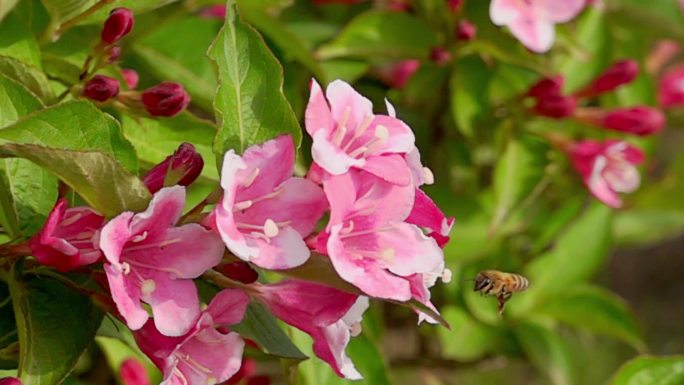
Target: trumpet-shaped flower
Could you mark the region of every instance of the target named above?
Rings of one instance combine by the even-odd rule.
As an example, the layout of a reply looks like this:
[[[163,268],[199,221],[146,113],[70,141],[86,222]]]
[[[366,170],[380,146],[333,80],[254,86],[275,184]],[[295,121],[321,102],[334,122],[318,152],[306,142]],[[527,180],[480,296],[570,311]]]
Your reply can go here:
[[[327,209],[328,205],[323,192],[319,186],[309,180],[293,177],[294,163],[294,146],[290,136],[282,136],[259,145],[248,148],[242,157],[230,150],[225,154],[221,179],[221,185],[224,191],[223,197],[215,212],[215,225],[227,247],[238,257],[262,267],[272,269],[285,269],[303,264],[310,257],[310,252],[303,240],[312,230]]]
[[[635,191],[640,183],[640,175],[635,166],[643,161],[644,155],[640,149],[623,141],[608,140],[602,143],[588,140],[572,144],[569,154],[575,168],[581,175],[586,186],[595,197],[610,207],[617,208],[623,205],[618,193],[627,193]]]
[[[68,204],[66,199],[60,199],[50,213],[43,228],[29,243],[33,256],[42,264],[52,266],[63,272],[98,261],[103,256],[98,247],[99,231],[104,223],[104,218],[88,207],[81,207],[67,208]]]
[[[311,81],[311,92],[305,115],[306,129],[313,139],[312,156],[315,162],[328,173],[334,175],[341,175],[353,168],[363,170],[378,176],[393,184],[406,185],[411,182],[410,173],[403,155],[413,150],[415,138],[410,128],[393,114],[394,109],[388,102],[389,115],[377,115],[373,113],[371,101],[359,94],[349,84],[337,79],[328,86],[325,95],[317,82]]]
[[[245,293],[239,290],[225,290],[218,293],[187,334],[177,337],[169,337],[159,333],[151,321],[147,322],[142,329],[134,334],[140,348],[163,373],[163,382],[159,385],[202,385],[222,383],[237,373],[241,365],[244,342],[238,334],[233,332],[224,333],[216,329],[240,322],[244,315],[249,299]]]
[[[214,233],[197,224],[190,224],[174,227],[182,212],[185,199],[185,189],[179,186],[160,189],[154,196],[147,210],[141,213],[124,212],[113,219],[102,228],[100,246],[108,262],[104,266],[113,299],[120,314],[132,330],[140,329],[150,317],[141,304],[141,300],[150,306],[156,326],[163,335],[180,336],[187,332],[195,323],[200,312],[197,291],[192,280],[220,262],[224,249],[221,239]]]
[[[285,280],[276,284],[259,286],[259,291],[262,299],[275,316],[287,323],[309,334],[314,339],[313,350],[316,355],[330,365],[338,376],[353,380],[362,378],[344,351],[352,336],[356,336],[360,331],[360,323],[363,313],[368,307],[368,298],[358,296],[340,291],[336,289],[304,281],[294,280]]]
[[[411,211],[405,222],[419,226],[428,230],[428,235],[436,240],[440,247],[444,247],[449,240],[449,235],[454,223],[454,217],[447,217],[439,208],[431,198],[420,189],[416,189],[414,203]]]
[[[490,4],[490,16],[494,24],[508,27],[513,35],[529,49],[535,52],[542,53],[548,51],[552,46],[555,36],[554,24],[569,22],[585,7],[585,0],[492,0]]]
[[[415,190],[413,186],[396,186],[365,172],[353,170],[346,174],[328,178],[324,183],[324,189],[331,205],[331,215],[328,227],[327,252],[335,269],[340,277],[358,287],[369,296],[404,301],[408,300],[413,296],[407,278],[413,275],[432,272],[444,263],[442,251],[434,239],[426,236],[419,227],[405,222],[413,207]]]

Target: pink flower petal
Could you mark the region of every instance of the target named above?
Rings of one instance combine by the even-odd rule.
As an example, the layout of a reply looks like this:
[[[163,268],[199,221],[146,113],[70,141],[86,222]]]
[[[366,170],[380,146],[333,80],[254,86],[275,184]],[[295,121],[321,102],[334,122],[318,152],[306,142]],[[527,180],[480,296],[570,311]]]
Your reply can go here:
[[[144,279],[141,289],[142,300],[149,304],[152,309],[155,325],[160,332],[167,336],[180,336],[188,332],[199,316],[200,312],[197,290],[193,281],[184,279],[176,280],[169,278],[168,274],[151,272],[140,272]],[[149,289],[153,291],[147,293]]]
[[[327,131],[332,130],[335,124],[329,107],[324,94],[320,86],[316,81],[312,79],[309,101],[306,108],[305,115],[305,124],[307,132],[312,136],[319,130]]]
[[[125,320],[128,327],[132,330],[137,330],[141,328],[150,317],[140,304],[141,291],[139,286],[134,285],[132,281],[127,279],[119,269],[105,262],[104,269],[106,273],[112,297],[120,314]]]
[[[327,137],[328,133],[322,130],[318,130],[313,136],[312,157],[315,162],[328,172],[334,175],[339,175],[344,173],[353,167],[361,167],[366,163],[363,158],[356,159],[351,157],[344,151],[329,141]]]
[[[247,200],[257,198],[269,193],[276,189],[276,187],[291,177],[294,169],[295,150],[291,135],[281,135],[274,139],[265,142],[259,145],[255,145],[248,148],[242,156],[242,160],[246,166],[244,170],[240,170],[237,176],[238,184],[242,185],[246,181],[250,182],[248,187],[239,187],[239,200]]]
[[[100,236],[100,248],[109,262],[115,265],[119,264],[121,254],[125,245],[133,235],[130,226],[130,222],[134,215],[132,212],[125,212],[110,220],[102,229]]]
[[[443,236],[448,236],[454,223],[454,218],[452,217],[447,218],[444,214],[429,196],[419,189],[416,189],[415,199],[412,211],[406,219],[406,222],[429,229],[442,235]]]
[[[182,363],[178,367],[185,375],[189,385],[197,384],[201,385],[215,383],[221,383],[227,380],[235,374],[239,369],[241,365],[244,346],[244,342],[238,333],[234,333],[222,334],[212,327],[208,327],[201,330],[192,338],[186,341],[182,347],[182,352],[190,356],[194,362],[209,370],[210,374],[198,372],[196,368]]]
[[[392,230],[379,232],[375,235],[379,244],[382,244],[388,250],[392,250],[391,255],[386,263],[390,271],[397,275],[406,277],[418,273],[426,273],[434,271],[439,266],[443,266],[444,257],[441,249],[433,239],[424,235],[422,231],[416,226],[405,223],[396,225]]]
[[[363,167],[364,170],[390,183],[401,186],[408,186],[411,182],[411,174],[405,159],[401,155],[395,154],[390,155],[368,157]]]
[[[541,17],[554,23],[565,23],[575,18],[585,7],[586,0],[536,0],[536,6]]]
[[[180,217],[185,203],[185,188],[181,186],[173,186],[160,189],[154,196],[148,207],[144,212],[136,214],[132,219],[130,223],[130,234],[139,234],[145,231],[148,238],[155,238],[167,229],[175,224]]]
[[[360,94],[346,82],[339,80],[335,80],[329,84],[326,90],[326,95],[331,107],[332,117],[337,122],[343,121],[346,114],[349,114],[347,121],[347,127],[355,127],[359,125],[368,117],[373,116],[372,106],[372,102]]]
[[[254,256],[251,260],[253,263],[264,268],[277,270],[294,268],[303,264],[310,258],[310,251],[299,233],[289,226],[279,229],[278,236],[270,238],[269,243],[262,239],[257,239],[253,240],[256,245],[259,249],[258,255]]]
[[[231,325],[239,323],[243,319],[247,306],[250,302],[250,298],[244,291],[236,289],[225,289],[216,294],[205,311],[212,317],[214,324],[220,324]]]
[[[548,51],[553,44],[555,37],[555,32],[554,25],[550,22],[543,20],[536,19],[525,16],[515,20],[515,21],[508,25],[511,32],[521,43],[534,52],[541,53]]]

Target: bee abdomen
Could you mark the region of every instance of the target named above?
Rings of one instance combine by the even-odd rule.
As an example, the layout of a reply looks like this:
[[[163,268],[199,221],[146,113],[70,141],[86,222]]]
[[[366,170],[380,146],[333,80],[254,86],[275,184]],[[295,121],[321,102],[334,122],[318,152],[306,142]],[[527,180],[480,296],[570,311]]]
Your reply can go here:
[[[514,290],[515,291],[522,291],[526,290],[529,286],[529,281],[524,277],[520,275],[516,274],[514,274],[514,279],[516,284]]]

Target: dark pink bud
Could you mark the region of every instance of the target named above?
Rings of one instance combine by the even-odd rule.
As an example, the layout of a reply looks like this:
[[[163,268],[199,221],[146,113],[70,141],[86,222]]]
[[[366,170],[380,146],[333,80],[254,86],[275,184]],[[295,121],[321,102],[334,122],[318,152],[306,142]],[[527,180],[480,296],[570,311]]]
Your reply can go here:
[[[545,78],[539,81],[530,88],[527,93],[528,96],[538,98],[543,98],[551,96],[558,96],[562,95],[562,90],[564,82],[564,77],[561,75],[557,75],[550,78]]]
[[[121,55],[121,47],[117,46],[113,46],[109,49],[108,54],[108,59],[109,63],[113,63],[119,60],[119,59]]]
[[[113,78],[102,75],[96,75],[86,82],[83,88],[83,96],[100,102],[104,102],[118,95],[119,91],[119,81]]]
[[[146,370],[144,366],[137,360],[133,358],[129,358],[124,360],[120,368],[120,374],[122,381],[124,385],[150,385],[150,380]]]
[[[660,110],[645,106],[638,106],[636,107],[616,109],[605,113],[600,124],[607,129],[629,133],[640,136],[650,135],[658,132],[665,126],[665,116]]]
[[[105,21],[101,36],[102,41],[108,44],[113,44],[125,36],[132,30],[134,22],[133,14],[131,10],[126,8],[116,8],[111,11],[107,20]]]
[[[0,385],[22,385],[22,383],[18,378],[12,377],[6,377],[0,379]]]
[[[177,185],[187,186],[194,182],[201,173],[204,163],[200,154],[196,152],[195,147],[189,143],[182,143],[175,152],[147,172],[143,178],[143,181],[151,193],[155,193],[163,187]]]
[[[460,21],[456,29],[456,35],[457,39],[464,41],[470,41],[474,39],[476,35],[477,31],[477,27],[469,21],[464,19],[465,20]]]
[[[442,47],[436,47],[431,50],[430,56],[430,60],[439,65],[444,65],[448,63],[451,59],[451,55],[449,51]]]
[[[391,68],[387,76],[387,80],[390,85],[395,88],[403,88],[409,80],[414,73],[418,70],[421,64],[419,60],[411,59],[413,60],[405,60],[395,64]]]
[[[537,99],[537,103],[533,108],[533,112],[538,115],[559,119],[571,116],[575,113],[577,106],[577,102],[574,97],[557,95],[555,96],[548,96]]]
[[[190,97],[181,84],[171,82],[163,82],[142,92],[142,102],[149,113],[153,116],[166,116],[168,117],[176,115],[187,107],[190,101]]]
[[[122,75],[126,84],[129,89],[135,89],[137,86],[139,80],[139,76],[137,72],[135,70],[131,69],[122,69]]]
[[[623,60],[615,63],[600,75],[584,90],[579,93],[579,95],[586,96],[594,96],[614,90],[622,85],[632,82],[638,74],[639,69],[636,61],[632,60]]]
[[[223,264],[215,268],[218,271],[227,277],[233,280],[248,284],[255,282],[258,278],[258,274],[248,263],[240,261],[235,262]]]
[[[463,0],[447,0],[447,5],[452,12],[456,12],[459,11],[463,3]]]
[[[658,100],[663,108],[667,108],[675,106],[680,106],[684,105],[684,65],[681,65],[669,71],[661,78],[658,87]]]

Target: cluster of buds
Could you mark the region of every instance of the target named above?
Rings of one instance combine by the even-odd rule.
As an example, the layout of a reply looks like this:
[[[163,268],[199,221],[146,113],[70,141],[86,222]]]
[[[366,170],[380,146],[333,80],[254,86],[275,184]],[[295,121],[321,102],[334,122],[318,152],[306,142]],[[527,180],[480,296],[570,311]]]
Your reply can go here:
[[[447,282],[452,274],[445,268],[443,250],[453,223],[422,190],[423,185],[435,182],[430,170],[422,166],[412,130],[396,116],[393,105],[387,103],[387,115],[373,113],[371,102],[341,80],[329,85],[326,93],[313,81],[305,116],[307,132],[313,137],[312,154],[314,161],[305,178],[294,176],[295,148],[291,135],[283,135],[246,149],[240,156],[231,149],[224,154],[220,185],[224,193],[211,212],[181,219],[186,199],[185,186],[192,184],[201,172],[204,162],[192,145],[186,143],[142,177],[153,196],[145,212],[124,212],[108,220],[88,207],[69,207],[65,198],[59,201],[48,217],[45,227],[27,244],[38,262],[67,272],[102,261],[104,274],[98,281],[109,295],[98,293],[99,303],[131,328],[139,347],[163,373],[165,383],[197,385],[230,381],[253,384],[268,384],[268,378],[254,375],[243,355],[245,340],[230,328],[241,321],[250,302],[260,302],[282,321],[312,336],[314,354],[329,364],[337,375],[351,380],[363,378],[345,352],[349,340],[360,332],[360,324],[370,297],[398,301],[418,300],[433,312],[418,312],[419,321],[435,322],[429,291],[439,278]],[[356,295],[309,281],[287,279],[271,284],[259,283],[257,269],[274,270],[293,269],[306,263],[311,258],[328,259],[340,278],[358,289]],[[140,363],[126,360],[119,371],[127,385],[149,385]],[[206,306],[201,304],[194,280],[202,277],[223,288]],[[224,261],[226,250],[234,257]],[[317,226],[326,217],[327,223]]]
[[[87,98],[102,103],[116,101],[130,108],[146,111],[150,116],[173,116],[186,108],[190,101],[189,95],[180,84],[169,82],[164,82],[140,92],[134,91],[138,83],[138,73],[131,69],[122,69],[122,76],[129,91],[120,91],[120,81],[111,77],[99,74],[88,76],[92,73],[118,61],[121,53],[120,40],[132,31],[134,23],[133,13],[128,8],[114,8],[104,23],[100,41],[94,49],[94,54],[87,59],[83,73],[80,77],[84,80],[81,95]]]
[[[623,60],[615,63],[585,87],[570,95],[563,94],[563,76],[558,76],[543,79],[529,89],[525,96],[535,99],[535,105],[531,108],[531,112],[538,115],[558,119],[572,118],[577,121],[593,126],[622,133],[640,136],[652,135],[660,131],[665,125],[665,117],[660,110],[646,106],[626,107],[606,110],[596,107],[582,107],[581,103],[632,82],[638,74],[638,65],[632,60]],[[549,138],[559,147],[567,152],[574,167],[582,177],[584,183],[593,195],[608,206],[616,208],[623,206],[618,193],[629,193],[637,189],[640,183],[639,171],[635,167],[643,161],[644,155],[640,149],[624,141],[618,140],[608,140],[601,142],[593,140],[586,140],[574,143],[558,134]]]

